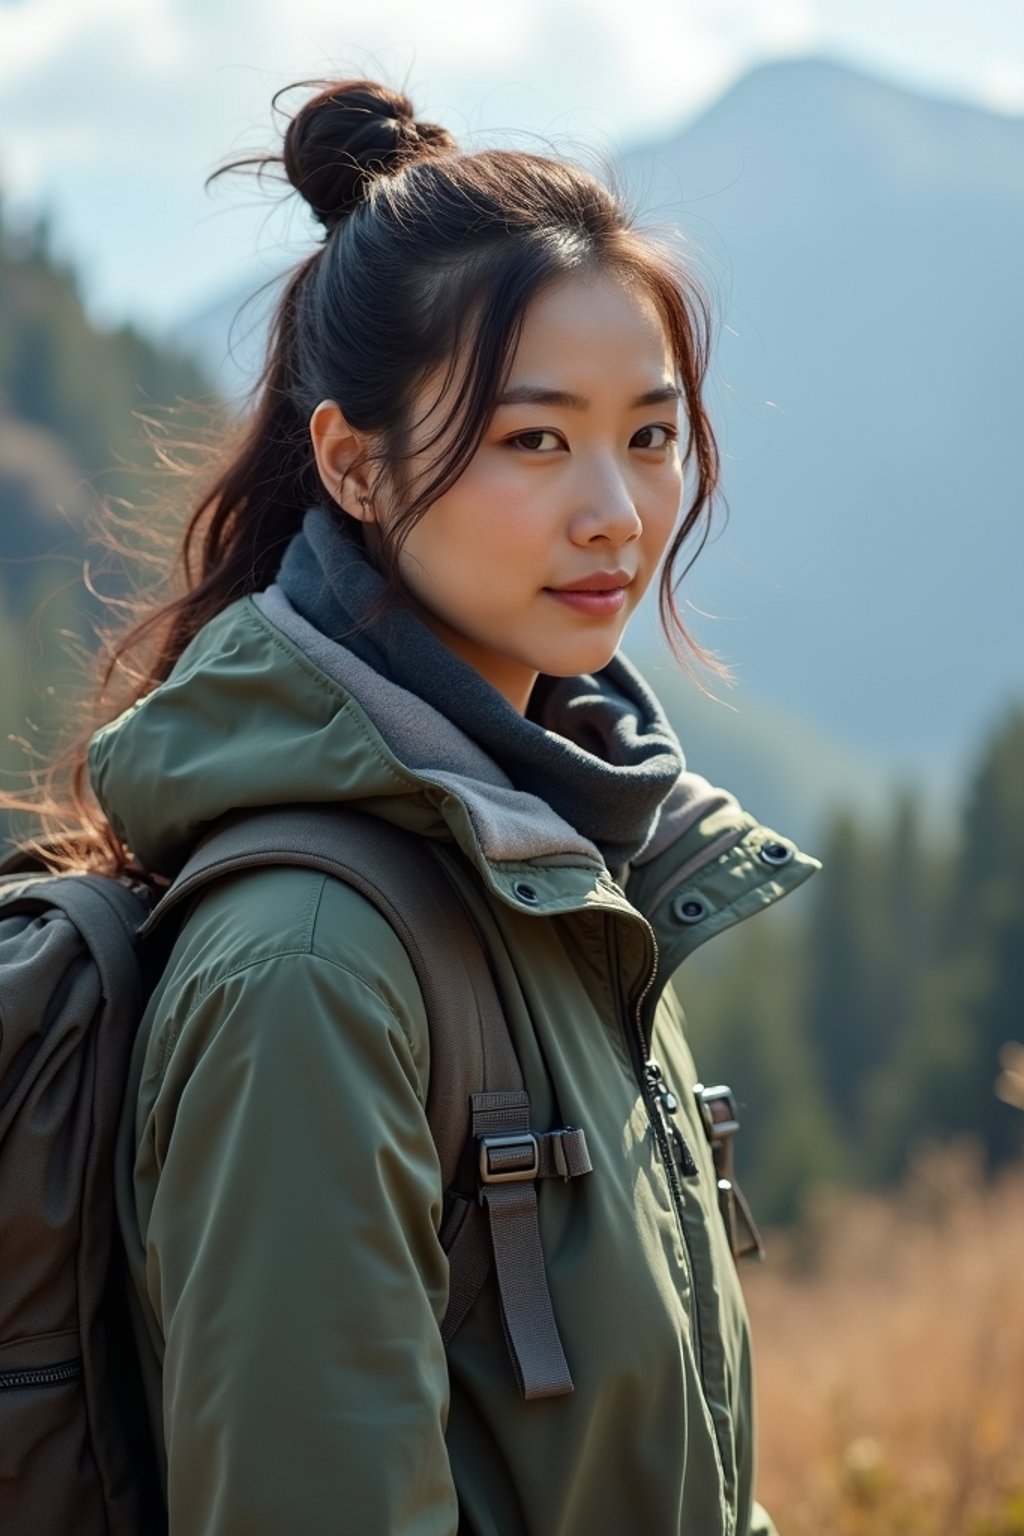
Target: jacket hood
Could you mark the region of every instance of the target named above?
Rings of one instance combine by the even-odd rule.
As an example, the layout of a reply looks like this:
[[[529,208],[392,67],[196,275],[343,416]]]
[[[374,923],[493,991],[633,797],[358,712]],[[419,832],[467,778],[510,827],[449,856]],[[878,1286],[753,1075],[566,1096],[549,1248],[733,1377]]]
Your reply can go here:
[[[277,588],[232,605],[202,629],[163,684],[95,735],[90,747],[89,768],[94,792],[117,832],[146,866],[167,876],[176,872],[206,828],[228,812],[257,806],[348,801],[428,836],[455,838],[473,858],[492,863],[550,860],[603,867],[598,849],[540,798],[514,787],[499,765],[439,711],[390,681],[301,618]],[[714,793],[699,776],[685,774],[664,808],[675,819],[680,805]]]

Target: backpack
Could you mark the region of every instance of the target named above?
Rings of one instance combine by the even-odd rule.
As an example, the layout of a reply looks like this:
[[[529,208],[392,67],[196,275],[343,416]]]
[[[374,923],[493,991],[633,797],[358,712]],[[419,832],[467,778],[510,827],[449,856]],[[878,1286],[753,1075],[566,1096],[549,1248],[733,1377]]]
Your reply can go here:
[[[258,865],[302,864],[346,881],[376,905],[403,941],[423,996],[432,1042],[427,1114],[446,1188],[439,1238],[450,1262],[450,1296],[441,1336],[449,1343],[493,1269],[518,1389],[527,1401],[573,1391],[555,1321],[541,1251],[535,1180],[578,1177],[592,1171],[583,1130],[570,1127],[536,1132],[513,1044],[480,938],[437,853],[409,832],[347,807],[308,806],[227,817],[205,838],[169,889],[160,896],[149,883],[98,875],[53,875],[15,855],[0,874],[0,1530],[22,1536],[150,1536],[166,1523],[131,1332],[113,1196],[116,1136],[133,1039],[147,996],[188,902],[215,880]]]

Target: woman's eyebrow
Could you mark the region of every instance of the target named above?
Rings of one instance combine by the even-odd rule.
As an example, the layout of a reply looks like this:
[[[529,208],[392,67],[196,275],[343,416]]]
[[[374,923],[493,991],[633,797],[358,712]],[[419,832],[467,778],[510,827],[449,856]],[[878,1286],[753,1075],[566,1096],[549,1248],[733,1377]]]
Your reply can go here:
[[[587,398],[569,392],[527,384],[523,384],[506,391],[496,401],[497,407],[521,404],[544,405],[586,411],[591,403]],[[642,394],[631,402],[630,409],[677,401],[682,398],[682,392],[676,385],[662,385]]]
[[[633,401],[633,408],[645,407],[665,403],[678,402],[683,398],[682,391],[677,385],[667,384],[653,389],[644,393]]]

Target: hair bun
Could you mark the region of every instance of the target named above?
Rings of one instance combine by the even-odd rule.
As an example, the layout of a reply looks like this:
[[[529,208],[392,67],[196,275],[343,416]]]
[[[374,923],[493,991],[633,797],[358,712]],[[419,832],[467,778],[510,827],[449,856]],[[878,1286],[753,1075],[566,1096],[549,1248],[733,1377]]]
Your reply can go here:
[[[455,141],[443,127],[416,121],[409,98],[373,81],[355,80],[330,84],[299,110],[286,131],[283,160],[288,179],[329,232],[365,198],[370,184],[379,176],[393,174],[412,161],[456,149]]]

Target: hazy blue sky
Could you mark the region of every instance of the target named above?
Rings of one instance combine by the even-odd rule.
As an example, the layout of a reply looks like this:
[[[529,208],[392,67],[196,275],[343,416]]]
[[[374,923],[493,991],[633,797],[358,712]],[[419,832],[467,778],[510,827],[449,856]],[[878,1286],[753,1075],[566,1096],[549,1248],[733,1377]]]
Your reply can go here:
[[[275,272],[310,239],[303,217],[277,211],[245,181],[227,181],[204,194],[203,177],[226,155],[273,143],[268,102],[274,90],[294,79],[361,72],[407,83],[419,108],[469,139],[533,135],[600,153],[669,134],[754,63],[782,55],[819,52],[861,64],[891,80],[1010,112],[1024,112],[1024,0],[674,0],[431,0],[130,0],[0,0],[0,188],[14,210],[46,208],[53,214],[58,246],[75,256],[93,315],[111,321],[130,317],[163,327],[255,271]]]

